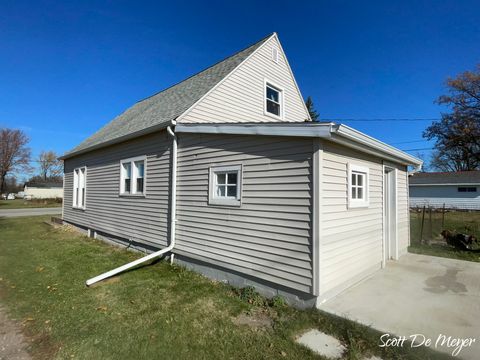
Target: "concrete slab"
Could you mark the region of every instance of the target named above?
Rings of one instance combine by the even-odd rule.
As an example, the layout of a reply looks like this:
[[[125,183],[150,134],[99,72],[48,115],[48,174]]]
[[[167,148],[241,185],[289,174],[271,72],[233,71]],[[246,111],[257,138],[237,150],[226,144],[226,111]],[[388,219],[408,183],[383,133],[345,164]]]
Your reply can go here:
[[[421,343],[426,339],[432,339],[431,347],[438,351],[451,354],[457,346],[447,341],[449,336],[466,340],[457,357],[465,359],[477,359],[480,352],[480,263],[469,262],[414,254],[406,254],[399,261],[387,263],[386,269],[377,272],[371,277],[321,305],[320,309],[337,315],[344,316],[375,328],[385,333],[406,336],[408,340],[413,340],[413,335],[418,334],[416,343]],[[384,342],[389,337],[385,335]],[[383,344],[380,338],[378,344]]]
[[[319,354],[328,358],[335,359],[341,358],[346,349],[340,342],[340,341],[333,337],[317,330],[313,329],[300,336],[296,341],[299,343],[309,348],[313,351]]]

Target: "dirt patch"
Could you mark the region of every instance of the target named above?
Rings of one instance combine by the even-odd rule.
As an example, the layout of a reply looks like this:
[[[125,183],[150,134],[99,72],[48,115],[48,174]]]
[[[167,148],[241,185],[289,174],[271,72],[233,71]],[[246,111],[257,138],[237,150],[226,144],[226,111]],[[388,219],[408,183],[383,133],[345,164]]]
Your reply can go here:
[[[9,320],[4,309],[0,304],[0,360],[30,360],[31,358],[26,350],[27,346],[27,341],[21,331],[21,327],[13,321]]]
[[[103,285],[110,284],[114,284],[120,282],[120,276],[114,276],[98,282],[89,286],[89,288],[93,288],[100,287]]]
[[[236,317],[232,319],[233,323],[237,325],[246,325],[252,328],[257,330],[264,329],[268,329],[272,328],[273,322],[269,315],[259,310],[258,311],[254,311],[250,313],[243,313]]]

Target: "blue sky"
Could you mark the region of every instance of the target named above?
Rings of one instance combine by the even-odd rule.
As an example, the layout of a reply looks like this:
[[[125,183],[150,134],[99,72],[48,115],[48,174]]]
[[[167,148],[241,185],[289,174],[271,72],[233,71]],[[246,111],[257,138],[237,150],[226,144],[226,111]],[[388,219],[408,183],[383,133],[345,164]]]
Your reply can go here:
[[[240,2],[204,1],[135,2],[121,1],[70,2],[66,1],[3,2],[0,16],[0,126],[24,129],[30,137],[34,156],[42,149],[64,153],[137,101],[175,83],[275,31],[277,31],[304,97],[311,95],[323,119],[422,118],[439,118],[442,108],[432,102],[444,91],[444,80],[462,71],[472,69],[480,60],[480,1],[452,1],[380,1],[376,2],[318,1],[309,2],[291,1],[244,1]],[[422,141],[421,133],[430,122],[378,122],[346,121],[345,123],[402,149],[428,148],[432,145]]]

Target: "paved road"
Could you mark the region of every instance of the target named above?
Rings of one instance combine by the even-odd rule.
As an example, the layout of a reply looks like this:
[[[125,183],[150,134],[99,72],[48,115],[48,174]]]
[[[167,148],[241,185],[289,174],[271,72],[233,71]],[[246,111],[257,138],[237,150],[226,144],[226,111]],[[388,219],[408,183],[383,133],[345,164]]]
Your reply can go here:
[[[62,211],[61,207],[57,207],[53,208],[34,208],[12,209],[0,209],[0,217],[22,217],[27,216],[50,215],[59,215]]]

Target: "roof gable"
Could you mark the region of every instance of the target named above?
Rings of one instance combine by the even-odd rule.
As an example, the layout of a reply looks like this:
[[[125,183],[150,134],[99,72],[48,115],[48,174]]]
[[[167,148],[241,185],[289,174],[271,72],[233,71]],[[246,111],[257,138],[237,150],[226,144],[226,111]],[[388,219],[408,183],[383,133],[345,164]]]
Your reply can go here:
[[[311,119],[277,35],[274,34],[266,41],[242,63],[233,71],[208,92],[193,106],[177,119],[177,123],[257,123],[304,122]],[[282,90],[282,104],[283,116],[280,118],[272,116],[265,112],[264,106],[265,102],[265,86],[267,82]],[[277,56],[277,61],[273,59],[274,52]]]
[[[233,55],[190,77],[183,81],[137,103],[115,118],[72,150],[64,155],[63,158],[97,147],[103,144],[119,141],[128,136],[139,135],[147,129],[153,129],[165,127],[191,107],[236,68],[265,42],[274,35],[269,35],[251,46]]]

